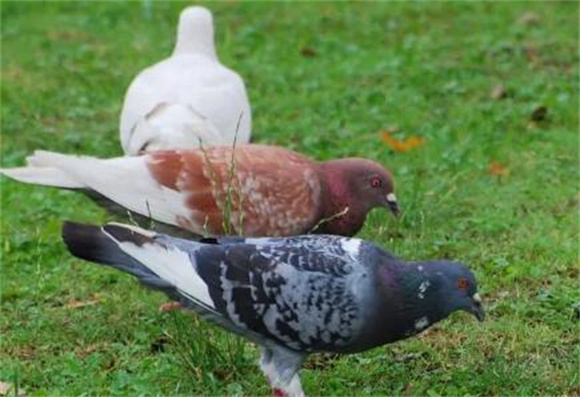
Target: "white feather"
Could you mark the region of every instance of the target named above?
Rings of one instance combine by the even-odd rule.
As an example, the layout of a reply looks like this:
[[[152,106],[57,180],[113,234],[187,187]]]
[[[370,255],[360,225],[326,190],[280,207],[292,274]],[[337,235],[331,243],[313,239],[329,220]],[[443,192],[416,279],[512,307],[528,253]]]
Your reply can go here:
[[[135,155],[144,148],[148,150],[195,148],[199,147],[200,141],[207,146],[219,144],[232,145],[237,132],[237,143],[247,143],[250,137],[251,123],[251,112],[244,83],[238,74],[222,65],[217,58],[215,53],[212,15],[206,8],[196,6],[186,8],[180,15],[176,45],[172,56],[144,70],[137,75],[127,90],[121,115],[120,126],[121,142],[126,154]]]
[[[362,240],[355,238],[345,238],[341,240],[341,246],[344,251],[348,253],[351,257],[356,258],[358,255],[362,241]]]
[[[210,307],[215,308],[213,301],[210,296],[207,286],[203,280],[196,272],[188,253],[171,246],[167,247],[158,243],[146,243],[140,246],[130,242],[120,242],[103,229],[103,232],[117,243],[121,250],[137,260],[152,271],[159,277],[173,285],[179,290]],[[125,227],[136,233],[151,237],[152,233],[137,227],[117,224],[117,226]]]
[[[19,167],[20,168],[4,169],[0,169],[0,173],[8,177],[24,183],[66,188],[81,188],[83,185],[73,179],[64,172],[57,168],[53,168]]]
[[[184,203],[184,196],[179,192],[160,185],[151,175],[146,163],[147,156],[106,159],[101,159],[84,156],[67,155],[44,151],[36,151],[28,160],[29,167],[11,170],[2,170],[1,172],[20,181],[29,183],[48,184],[52,186],[76,188],[89,188],[97,192],[129,210],[165,223],[178,226],[177,219],[190,219],[190,214]]]

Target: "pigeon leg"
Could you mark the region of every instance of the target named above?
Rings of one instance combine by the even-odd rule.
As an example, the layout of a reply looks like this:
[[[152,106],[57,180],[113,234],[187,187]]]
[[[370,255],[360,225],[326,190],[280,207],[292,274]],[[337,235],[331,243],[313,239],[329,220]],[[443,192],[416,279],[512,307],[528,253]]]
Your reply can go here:
[[[301,365],[306,355],[280,347],[272,348],[263,347],[260,363],[260,367],[265,375],[272,390],[272,396],[277,397],[305,397],[298,374]]]

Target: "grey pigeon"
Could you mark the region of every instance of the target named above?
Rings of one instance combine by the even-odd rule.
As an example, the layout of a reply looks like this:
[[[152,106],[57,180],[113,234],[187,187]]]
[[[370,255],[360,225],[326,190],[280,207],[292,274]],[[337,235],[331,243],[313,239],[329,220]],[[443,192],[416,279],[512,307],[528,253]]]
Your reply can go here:
[[[457,310],[464,310],[483,320],[484,314],[474,274],[463,265],[446,261],[432,261],[405,263],[382,249],[361,239],[327,235],[309,235],[281,238],[251,238],[233,237],[213,238],[190,241],[148,231],[132,226],[111,223],[102,227],[66,222],[63,227],[63,239],[72,254],[83,259],[111,266],[135,276],[145,285],[162,291],[185,307],[192,309],[205,318],[260,345],[262,350],[260,366],[276,396],[304,396],[297,371],[309,353],[320,352],[354,353],[414,336]]]

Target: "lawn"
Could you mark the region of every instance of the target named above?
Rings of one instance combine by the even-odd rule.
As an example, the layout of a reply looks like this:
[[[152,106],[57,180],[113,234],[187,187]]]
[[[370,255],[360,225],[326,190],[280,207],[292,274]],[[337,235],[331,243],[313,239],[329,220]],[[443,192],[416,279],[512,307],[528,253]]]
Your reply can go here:
[[[217,24],[216,39],[221,60],[244,75],[253,107],[253,141],[289,147],[318,159],[361,155],[381,162],[393,171],[403,215],[397,220],[384,211],[374,210],[359,236],[376,242],[405,259],[452,258],[466,263],[477,275],[489,318],[481,324],[465,313],[457,313],[419,337],[357,355],[337,357],[313,355],[301,373],[305,392],[312,395],[488,395],[507,396],[580,395],[578,287],[579,127],[578,2],[296,3],[221,2],[210,4]],[[23,387],[29,396],[267,395],[269,391],[256,365],[256,348],[185,313],[158,313],[163,296],[143,289],[133,278],[70,257],[59,238],[62,219],[99,223],[112,218],[81,194],[20,184],[1,178],[1,253],[0,380]],[[1,96],[2,166],[21,165],[25,156],[37,148],[105,157],[119,156],[118,119],[124,92],[135,73],[171,52],[177,16],[185,2],[54,2],[2,2]],[[412,137],[423,144],[402,152],[381,137],[385,131],[400,142]]]

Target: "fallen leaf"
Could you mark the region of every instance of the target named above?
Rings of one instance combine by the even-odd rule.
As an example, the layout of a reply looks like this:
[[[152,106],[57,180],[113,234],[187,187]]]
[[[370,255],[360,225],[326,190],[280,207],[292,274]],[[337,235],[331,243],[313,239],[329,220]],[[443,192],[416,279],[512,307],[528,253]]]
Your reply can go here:
[[[388,145],[392,150],[399,152],[404,152],[415,148],[421,146],[425,144],[425,139],[421,137],[417,136],[412,136],[407,138],[403,141],[397,139],[391,136],[390,130],[386,130],[382,132],[381,137],[382,141]]]
[[[500,84],[493,87],[490,93],[490,95],[491,99],[498,100],[506,98],[508,96],[507,93],[506,87]]]
[[[15,389],[13,384],[5,382],[0,381],[0,396],[8,396],[8,395],[12,396],[16,395],[19,397],[25,397],[26,393],[24,389],[20,388],[16,388],[17,393],[15,393]]]
[[[305,57],[314,57],[318,55],[318,54],[313,48],[306,46],[305,46],[300,49],[300,54]]]
[[[533,111],[530,117],[532,121],[541,122],[539,121],[544,121],[547,117],[548,112],[548,108],[545,106],[537,106]]]
[[[84,301],[73,298],[70,300],[68,302],[64,307],[68,309],[77,309],[85,307],[94,305],[100,302],[99,296],[95,296],[92,298]]]
[[[92,353],[100,349],[99,345],[93,343],[86,346],[84,346],[77,348],[75,352],[78,357],[83,359]]]
[[[82,353],[89,354],[96,351],[98,348],[99,347],[95,344],[90,344],[82,351],[84,352]]]
[[[500,164],[492,161],[490,164],[489,168],[489,172],[491,175],[500,176],[508,175],[510,172],[507,168]]]
[[[521,15],[518,20],[518,23],[524,25],[529,25],[529,26],[537,24],[540,22],[540,18],[538,14],[534,13],[535,12],[528,11]]]

